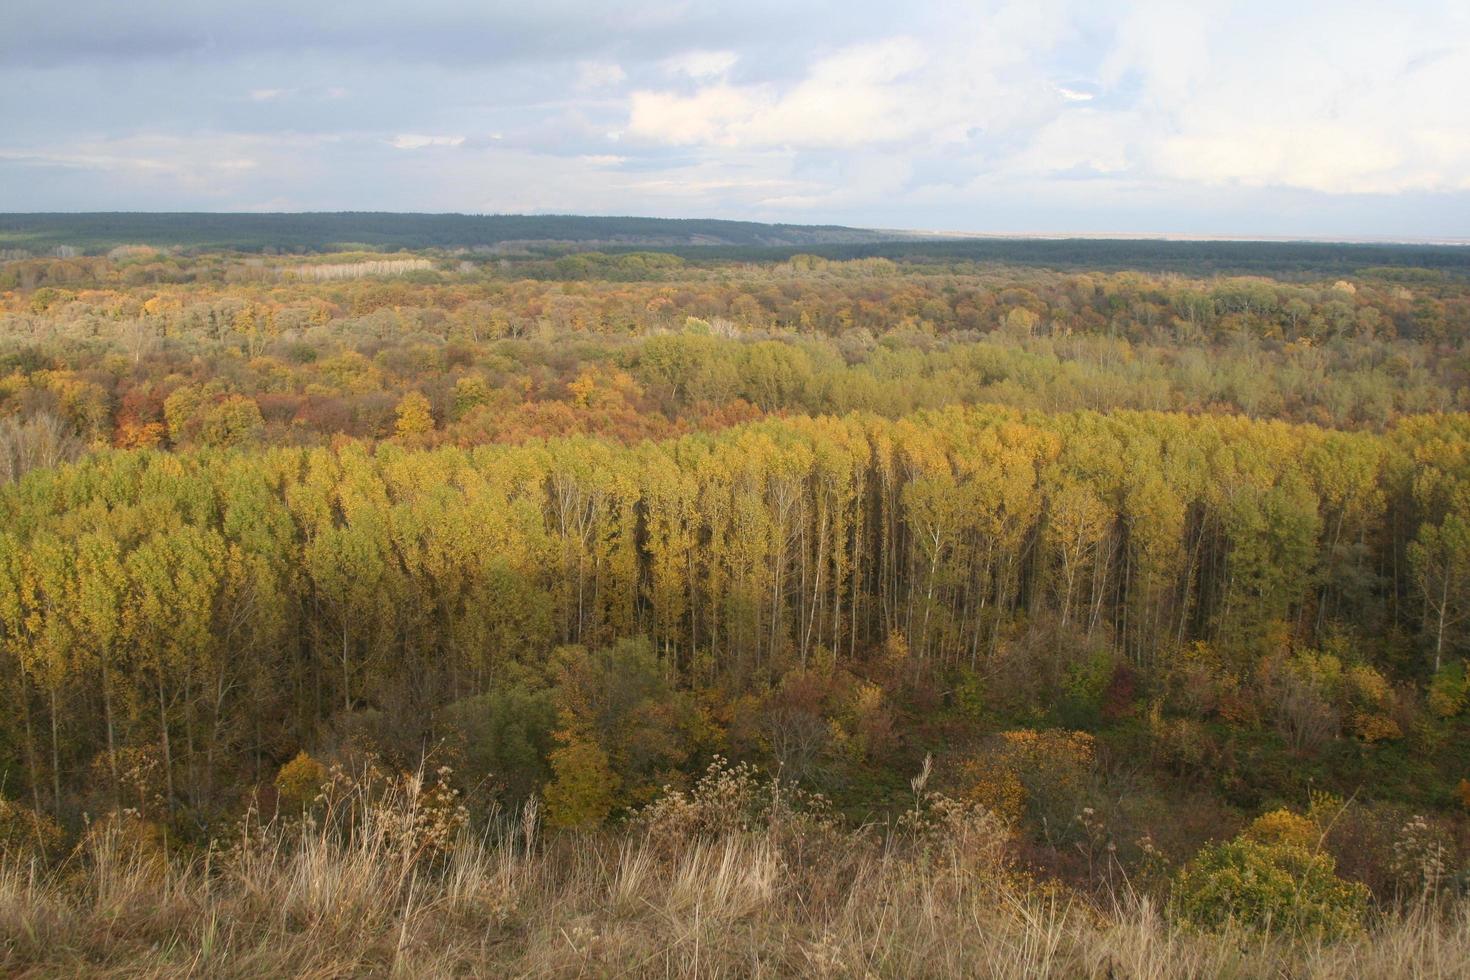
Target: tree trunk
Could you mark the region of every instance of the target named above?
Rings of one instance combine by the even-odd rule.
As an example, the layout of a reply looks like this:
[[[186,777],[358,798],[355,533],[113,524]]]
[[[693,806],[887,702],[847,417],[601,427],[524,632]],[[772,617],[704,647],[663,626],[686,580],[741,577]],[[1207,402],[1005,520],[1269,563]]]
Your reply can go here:
[[[115,806],[121,808],[120,784],[117,761],[114,718],[111,695],[110,670],[107,665],[107,659],[105,653],[102,662],[102,689],[107,740],[109,766]]]
[[[52,750],[52,777],[55,812],[59,821],[61,814],[61,797],[59,751],[59,738],[57,697],[55,688],[51,688],[49,692],[50,696],[50,719]]]
[[[166,705],[162,672],[160,668],[157,675],[157,691],[160,716],[159,720],[161,741],[161,746],[163,754],[166,796],[166,807],[171,811],[173,806],[174,796],[171,750],[168,728],[167,710]]]

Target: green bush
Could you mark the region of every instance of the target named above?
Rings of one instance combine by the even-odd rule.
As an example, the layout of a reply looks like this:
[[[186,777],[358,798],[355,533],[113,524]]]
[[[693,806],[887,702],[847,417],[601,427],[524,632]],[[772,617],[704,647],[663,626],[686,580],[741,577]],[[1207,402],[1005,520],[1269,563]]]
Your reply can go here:
[[[464,775],[472,782],[488,778],[499,789],[505,802],[518,804],[537,791],[550,777],[547,759],[555,745],[552,734],[556,721],[556,711],[549,693],[512,683],[490,692],[452,703],[444,709],[441,718],[443,728],[461,738],[465,757]]]
[[[1329,855],[1286,839],[1271,843],[1243,835],[1230,842],[1207,846],[1175,877],[1171,905],[1175,917],[1203,929],[1214,930],[1233,923],[1255,929],[1325,939],[1339,938],[1361,931],[1369,890],[1362,883],[1344,881],[1335,874],[1335,863]]]

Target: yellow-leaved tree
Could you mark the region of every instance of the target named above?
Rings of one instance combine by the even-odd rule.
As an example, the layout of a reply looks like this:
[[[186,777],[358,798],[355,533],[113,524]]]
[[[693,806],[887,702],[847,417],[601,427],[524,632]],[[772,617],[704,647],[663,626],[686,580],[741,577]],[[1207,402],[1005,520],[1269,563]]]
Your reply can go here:
[[[434,423],[429,400],[421,392],[413,391],[403,396],[396,406],[396,416],[395,431],[398,436],[407,437],[422,435],[433,430]]]

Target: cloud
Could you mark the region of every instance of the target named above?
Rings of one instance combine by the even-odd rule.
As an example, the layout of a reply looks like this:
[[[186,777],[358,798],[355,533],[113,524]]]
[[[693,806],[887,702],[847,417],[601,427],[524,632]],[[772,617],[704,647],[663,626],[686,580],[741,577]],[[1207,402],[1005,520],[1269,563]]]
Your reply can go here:
[[[1061,55],[1080,33],[1082,4],[994,5],[973,23],[955,22],[951,33],[895,37],[852,45],[814,59],[791,81],[733,85],[721,77],[688,91],[641,88],[630,99],[627,133],[652,143],[720,149],[759,147],[923,154],[955,146],[978,175],[1063,175],[1070,179],[1121,173],[1165,187],[1180,182],[1205,186],[1282,187],[1332,195],[1470,191],[1470,115],[1460,94],[1470,82],[1470,45],[1439,45],[1433,26],[1464,28],[1447,36],[1470,36],[1470,15],[1434,5],[1379,23],[1368,7],[1330,8],[1322,4],[1268,13],[1214,0],[1194,4],[1143,0],[1126,6],[1104,26],[1112,45],[1094,50],[1088,75],[1082,78]],[[1048,78],[1050,64],[1069,69],[1066,84]]]
[[[389,0],[254,3],[79,0],[67,19],[41,0],[13,0],[0,46],[0,208],[250,206],[275,200],[315,206],[450,210],[520,207],[960,227],[1123,226],[1188,231],[1297,223],[1304,234],[1363,221],[1385,230],[1464,235],[1470,216],[1470,8],[1460,0],[1405,0],[1390,10],[1368,0],[1118,0],[976,0],[898,5],[871,0],[708,0],[545,0],[528,7],[455,0],[419,0],[410,13]]]
[[[1138,165],[1142,123],[1138,117],[1120,113],[1108,113],[1089,108],[1079,108],[1056,116],[1034,132],[1019,150],[995,162],[989,172],[1013,177],[1067,175],[1076,178],[1091,175],[1114,175],[1127,173]]]
[[[577,86],[584,89],[595,89],[618,85],[627,79],[627,74],[621,66],[613,62],[583,61],[577,65]]]
[[[130,201],[156,201],[155,207],[184,195],[197,202],[229,200],[236,195],[246,195],[262,178],[289,181],[313,170],[311,162],[329,149],[336,141],[297,135],[252,136],[222,133],[203,133],[187,136],[143,134],[118,139],[76,140],[23,148],[0,148],[0,187],[9,183],[29,187],[56,185],[84,187],[92,194],[109,194],[120,208]],[[85,198],[88,207],[101,208],[108,198]],[[4,175],[11,171],[28,175],[18,182]]]
[[[841,29],[841,20],[857,24],[872,18],[861,7],[830,0],[812,0],[795,8],[784,0],[693,3],[684,0],[540,0],[533,4],[486,3],[481,0],[419,0],[407,7],[399,0],[254,0],[246,5],[230,0],[128,0],[69,0],[66,16],[58,16],[55,0],[6,0],[6,30],[0,34],[0,63],[44,67],[205,59],[216,62],[257,61],[284,55],[298,58],[365,57],[380,66],[416,63],[459,67],[562,62],[606,58],[614,46],[635,51],[650,63],[681,50],[722,47],[733,39],[759,44],[774,26],[815,39]]]
[[[1326,194],[1392,194],[1421,191],[1452,192],[1470,189],[1470,113],[1459,94],[1470,79],[1470,46],[1444,47],[1438,38],[1470,36],[1470,9],[1437,3],[1407,4],[1391,12],[1366,4],[1293,8],[1263,16],[1261,10],[1209,2],[1196,5],[1137,3],[1121,21],[1104,75],[1115,84],[1134,78],[1140,91],[1126,114],[1146,119],[1155,137],[1140,144],[1139,174],[1211,186],[1286,187]],[[1227,38],[1252,36],[1251,45],[1232,45]]]
[[[707,79],[725,75],[739,61],[739,56],[733,51],[689,51],[663,61],[662,68],[667,74],[680,75],[695,79]]]
[[[86,141],[26,150],[0,149],[0,159],[31,164],[105,173],[128,172],[144,175],[155,175],[197,182],[215,180],[223,173],[255,170],[261,162],[254,154],[268,145],[270,141],[229,136],[186,138],[154,136],[111,141]]]
[[[907,83],[911,75],[925,63],[925,49],[913,38],[901,37],[851,47],[814,62],[806,78],[736,127],[735,139],[746,144],[801,146],[850,146],[912,137],[930,114],[916,99],[921,87]]]
[[[630,189],[637,191],[654,191],[661,194],[673,194],[682,196],[703,195],[716,191],[747,190],[767,191],[785,189],[799,186],[798,182],[777,178],[725,178],[696,180],[663,178],[638,181],[629,185]]]
[[[924,50],[915,40],[901,37],[847,48],[814,63],[801,81],[783,92],[772,85],[733,86],[723,81],[712,83],[687,96],[669,91],[637,91],[631,98],[628,132],[641,138],[677,144],[708,143],[725,146],[781,146],[814,147],[848,146],[900,138],[913,134],[927,114],[910,100],[918,93],[901,82],[923,63]]]
[[[651,91],[634,92],[631,97],[627,132],[637,137],[676,145],[703,144],[727,145],[734,142],[729,132],[733,125],[750,118],[757,109],[759,93],[723,85],[706,87],[691,96]]]
[[[467,139],[463,136],[439,136],[419,134],[400,134],[393,137],[390,141],[391,145],[397,149],[404,150],[415,150],[433,147],[458,147],[464,144]]]

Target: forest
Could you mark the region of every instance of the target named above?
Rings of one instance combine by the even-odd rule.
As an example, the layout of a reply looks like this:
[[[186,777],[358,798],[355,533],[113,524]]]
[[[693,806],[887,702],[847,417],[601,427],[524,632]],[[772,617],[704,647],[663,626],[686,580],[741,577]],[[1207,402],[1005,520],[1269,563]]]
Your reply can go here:
[[[234,221],[198,228],[172,216],[82,216],[34,251],[16,245],[0,264],[0,686],[0,968],[17,971],[617,974],[659,971],[823,975],[962,975],[975,957],[1073,975],[1455,975],[1470,949],[1470,253],[1456,248],[1157,242],[781,242],[690,226],[742,249],[606,242],[669,229],[595,230],[599,248],[480,249],[434,221],[378,239],[354,216],[323,218],[264,252],[248,239],[279,230]],[[548,222],[537,236],[506,225],[500,241],[583,235]],[[139,232],[144,217],[176,236],[164,245]]]
[[[116,247],[139,244],[204,251],[215,250],[319,252],[342,249],[347,243],[371,249],[480,248],[548,243],[571,244],[716,245],[753,247],[807,244],[873,242],[906,235],[835,226],[776,225],[745,221],[566,215],[509,215],[417,214],[377,212],[230,213],[0,213],[0,246],[38,253],[61,250],[106,251]]]
[[[221,250],[263,254],[321,254],[346,251],[435,250],[445,255],[552,256],[597,250],[626,253],[652,247],[667,255],[712,264],[739,262],[780,263],[808,254],[831,260],[886,259],[915,264],[997,264],[1088,271],[1142,270],[1190,275],[1251,274],[1297,279],[1349,273],[1366,268],[1395,269],[1411,278],[1436,271],[1470,272],[1470,251],[1457,244],[1375,242],[1183,240],[1151,238],[1094,239],[1074,237],[947,236],[942,233],[723,220],[499,214],[484,215],[363,212],[248,213],[75,212],[71,213],[0,213],[0,258],[99,256],[140,246],[199,257]]]

